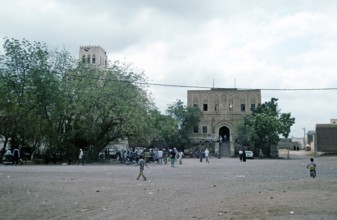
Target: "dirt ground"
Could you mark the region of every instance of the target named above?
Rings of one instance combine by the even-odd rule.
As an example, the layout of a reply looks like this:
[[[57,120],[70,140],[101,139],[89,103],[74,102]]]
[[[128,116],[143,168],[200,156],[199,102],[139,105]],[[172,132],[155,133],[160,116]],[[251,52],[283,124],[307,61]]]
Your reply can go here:
[[[73,165],[34,165],[12,166],[0,165],[0,219],[83,219],[123,219],[127,220],[138,219],[249,219],[303,219],[307,220],[328,219],[337,219],[337,157],[332,156],[314,158],[317,165],[317,178],[314,180],[309,177],[309,171],[305,168],[309,161],[310,155],[291,151],[290,155],[291,159],[257,159],[240,162],[238,158],[210,158],[210,164],[201,163],[196,159],[184,159],[182,165],[176,164],[174,169],[168,164],[148,164],[149,168],[144,170],[148,181],[136,180],[140,168],[135,165],[109,165],[87,164],[83,166]]]

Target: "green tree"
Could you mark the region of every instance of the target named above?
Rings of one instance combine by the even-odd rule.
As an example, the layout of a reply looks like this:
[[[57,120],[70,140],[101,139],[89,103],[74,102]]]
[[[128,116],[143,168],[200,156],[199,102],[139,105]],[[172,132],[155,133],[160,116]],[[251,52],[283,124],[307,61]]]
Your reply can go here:
[[[144,90],[139,86],[145,82],[142,74],[133,72],[127,64],[116,62],[107,69],[100,69],[90,65],[85,64],[81,64],[75,69],[67,74],[67,78],[66,82],[70,84],[67,88],[70,88],[67,98],[66,118],[67,124],[66,129],[69,134],[68,144],[74,146],[78,149],[81,148],[86,148],[90,149],[88,157],[93,160],[97,159],[97,154],[105,148],[110,142],[127,138],[132,138],[136,139],[141,138],[146,127],[146,121],[148,116],[147,112],[150,104]]]
[[[290,132],[290,128],[295,122],[295,118],[292,118],[290,113],[281,113],[277,103],[278,99],[272,97],[271,101],[262,104],[257,106],[257,108],[253,110],[253,114],[245,117],[244,123],[246,130],[245,134],[248,138],[249,142],[253,144],[256,148],[260,148],[264,151],[266,155],[270,156],[270,149],[272,145],[277,145],[280,139],[280,136],[287,138]]]
[[[1,126],[1,136],[10,141],[13,147],[34,145],[34,143],[42,141],[45,129],[45,119],[47,114],[46,109],[50,106],[55,105],[52,96],[58,94],[57,90],[59,86],[58,81],[51,70],[48,58],[49,54],[46,45],[38,42],[31,43],[25,39],[21,41],[14,39],[5,39],[4,46],[5,54],[0,57],[1,96],[0,101],[0,108],[2,125]]]
[[[5,145],[10,139],[11,145],[27,146],[38,149],[42,146],[45,154],[49,160],[66,153],[77,157],[79,148],[89,148],[89,158],[94,159],[103,148],[112,141],[132,137],[137,139],[143,136],[148,124],[148,111],[152,107],[142,86],[146,84],[143,73],[134,72],[130,64],[115,62],[106,69],[102,69],[86,64],[78,63],[65,51],[50,51],[45,44],[35,42],[31,44],[28,40],[5,39],[4,48],[5,54],[0,56],[0,137],[5,140]]]
[[[192,133],[194,128],[199,124],[202,113],[198,107],[194,106],[190,107],[191,106],[187,106],[187,108],[181,100],[177,100],[174,104],[170,105],[167,110],[168,115],[175,121],[175,131],[171,134],[167,134],[167,143],[171,146],[178,147],[184,149],[185,147],[190,145],[190,141],[189,136]]]

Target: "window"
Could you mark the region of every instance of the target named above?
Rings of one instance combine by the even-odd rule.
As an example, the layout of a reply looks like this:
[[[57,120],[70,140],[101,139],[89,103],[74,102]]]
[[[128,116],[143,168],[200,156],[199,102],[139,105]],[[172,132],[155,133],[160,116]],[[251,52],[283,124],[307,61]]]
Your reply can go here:
[[[217,113],[219,110],[219,96],[217,95],[216,94],[214,102],[215,106],[214,104],[214,109]]]
[[[233,96],[230,96],[229,99],[229,111],[233,111],[234,104],[232,103],[234,103],[233,100]]]
[[[252,111],[255,110],[255,104],[251,104],[251,109]]]
[[[197,125],[196,127],[195,125],[194,129],[194,133],[198,133],[199,130]]]
[[[240,108],[241,112],[245,112],[245,105],[246,101],[245,100],[245,96],[242,95],[240,99],[241,101],[241,103]]]
[[[92,62],[94,65],[96,61],[96,57],[95,54],[93,54],[92,58]]]
[[[87,55],[87,63],[90,63],[90,59],[91,59],[90,55]]]
[[[208,98],[209,97],[205,96],[203,98],[203,111],[208,111]]]
[[[202,129],[202,131],[205,135],[207,132],[207,126],[203,126]]]
[[[241,104],[241,112],[245,112],[245,104]]]
[[[85,55],[83,55],[82,58],[82,62],[85,63]]]

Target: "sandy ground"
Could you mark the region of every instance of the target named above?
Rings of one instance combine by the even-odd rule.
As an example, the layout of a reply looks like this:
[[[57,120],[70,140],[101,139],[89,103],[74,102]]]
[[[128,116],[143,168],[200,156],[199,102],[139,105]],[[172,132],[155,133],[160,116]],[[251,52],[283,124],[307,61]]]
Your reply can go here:
[[[290,152],[291,160],[279,159],[248,160],[244,163],[235,158],[211,159],[209,164],[201,163],[196,159],[184,159],[182,165],[176,165],[174,169],[168,164],[148,164],[149,168],[144,170],[148,181],[136,180],[140,167],[133,165],[91,165],[87,164],[83,166],[71,165],[34,165],[12,166],[0,165],[0,219],[127,219],[227,219],[307,219],[311,220],[324,219],[337,219],[337,157],[319,157],[315,158],[318,167],[316,180],[311,179],[306,168],[310,155],[304,155],[297,152]]]

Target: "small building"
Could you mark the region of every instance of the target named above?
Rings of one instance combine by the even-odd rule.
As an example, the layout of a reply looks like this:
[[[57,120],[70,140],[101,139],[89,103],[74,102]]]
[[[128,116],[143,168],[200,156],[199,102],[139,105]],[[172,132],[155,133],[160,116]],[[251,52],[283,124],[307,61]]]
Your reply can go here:
[[[330,123],[332,124],[316,124],[315,146],[315,152],[319,152],[331,154],[337,154],[337,124]]]

